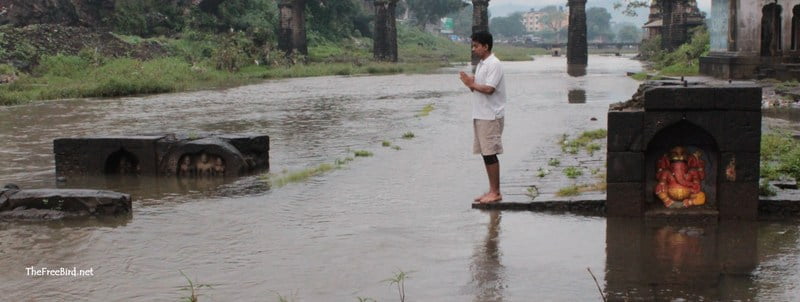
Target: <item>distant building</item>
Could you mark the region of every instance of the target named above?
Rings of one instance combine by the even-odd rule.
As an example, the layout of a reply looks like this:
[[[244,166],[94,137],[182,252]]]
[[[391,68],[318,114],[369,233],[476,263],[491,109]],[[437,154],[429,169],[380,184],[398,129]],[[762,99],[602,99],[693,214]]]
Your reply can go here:
[[[546,18],[545,16],[549,14],[548,12],[536,11],[532,9],[531,11],[527,12],[522,15],[522,22],[527,32],[538,32],[546,30],[553,30],[552,25],[545,23]],[[556,31],[568,28],[569,23],[569,19],[568,12],[560,11],[557,13],[560,14],[560,22],[556,26]]]
[[[709,31],[711,43],[709,56],[700,58],[700,73],[726,79],[745,79],[766,77],[783,80],[800,79],[800,0],[752,0],[748,1],[712,1]]]
[[[695,0],[652,0],[648,22],[643,27],[645,30],[645,40],[654,38],[660,36],[664,39],[663,44],[667,49],[672,49],[676,48],[690,39],[690,30],[695,27],[703,25],[705,20],[705,16],[699,9]]]

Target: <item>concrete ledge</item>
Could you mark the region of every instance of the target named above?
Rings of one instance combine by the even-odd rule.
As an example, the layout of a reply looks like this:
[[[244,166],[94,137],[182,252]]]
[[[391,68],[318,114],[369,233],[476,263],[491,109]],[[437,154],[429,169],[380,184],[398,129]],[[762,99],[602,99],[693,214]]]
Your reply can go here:
[[[575,201],[546,201],[524,202],[503,202],[486,204],[476,203],[471,204],[473,209],[492,210],[523,211],[546,212],[565,212],[577,214],[601,216],[605,216],[605,200],[579,200]]]
[[[588,199],[586,200],[562,201],[505,202],[487,204],[473,203],[471,208],[483,210],[516,211],[547,212],[558,214],[573,214],[606,217],[606,200]],[[673,222],[678,221],[699,221],[712,222],[719,220],[719,211],[710,209],[688,209],[684,211],[677,211],[665,209],[648,210],[643,217],[650,220]],[[758,219],[789,219],[800,218],[800,200],[760,200],[758,208]]]

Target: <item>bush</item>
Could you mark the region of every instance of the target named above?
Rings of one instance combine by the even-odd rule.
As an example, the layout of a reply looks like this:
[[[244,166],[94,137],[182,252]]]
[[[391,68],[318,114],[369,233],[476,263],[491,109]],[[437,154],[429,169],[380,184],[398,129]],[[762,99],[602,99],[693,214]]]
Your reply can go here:
[[[44,75],[67,77],[74,75],[74,74],[84,72],[89,65],[89,62],[83,58],[78,56],[69,56],[60,54],[53,56],[45,56],[41,58],[40,65],[34,69],[34,73]]]
[[[182,30],[184,24],[184,20],[181,8],[172,1],[144,0],[116,0],[114,7],[114,12],[111,18],[113,27],[118,31],[122,33],[143,36],[164,35]]]
[[[216,68],[219,70],[224,70],[232,72],[235,72],[246,66],[254,63],[254,59],[248,54],[247,50],[253,51],[254,46],[250,40],[249,40],[241,34],[233,34],[226,37],[223,41],[221,46],[215,51],[212,59]]]

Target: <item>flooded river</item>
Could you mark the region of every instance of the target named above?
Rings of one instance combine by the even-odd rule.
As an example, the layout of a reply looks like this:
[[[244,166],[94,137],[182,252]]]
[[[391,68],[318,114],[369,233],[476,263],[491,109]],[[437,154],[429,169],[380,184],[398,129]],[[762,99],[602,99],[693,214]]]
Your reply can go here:
[[[277,80],[231,89],[115,99],[88,99],[48,102],[0,108],[0,183],[14,182],[23,188],[86,187],[130,192],[134,199],[132,217],[35,222],[0,221],[0,301],[176,301],[189,295],[183,272],[199,287],[200,301],[349,301],[370,298],[379,301],[399,301],[398,289],[387,281],[400,271],[410,274],[405,284],[406,301],[601,301],[589,267],[606,293],[618,300],[723,300],[800,301],[800,228],[797,223],[769,222],[739,224],[664,226],[635,221],[524,212],[484,212],[469,208],[473,197],[485,191],[487,183],[482,161],[472,153],[471,100],[455,74],[462,68],[453,68],[429,75],[345,76]],[[271,136],[270,172],[296,171],[352,156],[354,150],[369,150],[375,156],[359,157],[332,172],[281,187],[271,187],[257,175],[226,182],[203,181],[181,182],[170,179],[97,179],[56,184],[51,141],[55,138],[164,132],[193,133],[253,133]],[[592,56],[585,77],[567,76],[565,58],[537,57],[535,61],[504,63],[509,98],[504,139],[506,153],[500,156],[502,185],[506,201],[527,201],[526,188],[539,182],[533,171],[560,151],[556,143],[561,135],[605,127],[608,104],[628,99],[639,85],[624,72],[641,70],[641,63],[626,58]],[[93,277],[27,276],[26,267],[92,269]],[[419,114],[430,103],[435,108],[427,117]],[[414,132],[414,139],[401,139],[405,132]],[[388,140],[400,150],[380,145]]]

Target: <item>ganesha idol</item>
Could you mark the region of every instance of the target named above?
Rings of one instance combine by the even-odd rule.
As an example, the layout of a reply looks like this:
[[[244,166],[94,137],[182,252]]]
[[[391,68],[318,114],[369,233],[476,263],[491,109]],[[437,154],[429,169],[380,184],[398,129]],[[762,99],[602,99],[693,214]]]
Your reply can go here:
[[[698,150],[691,154],[687,154],[687,148],[678,146],[671,149],[668,153],[663,155],[657,162],[657,171],[656,176],[658,183],[655,189],[655,193],[667,208],[682,208],[701,205],[705,203],[706,197],[702,189],[701,183],[705,177],[705,162],[701,159],[702,153]]]

